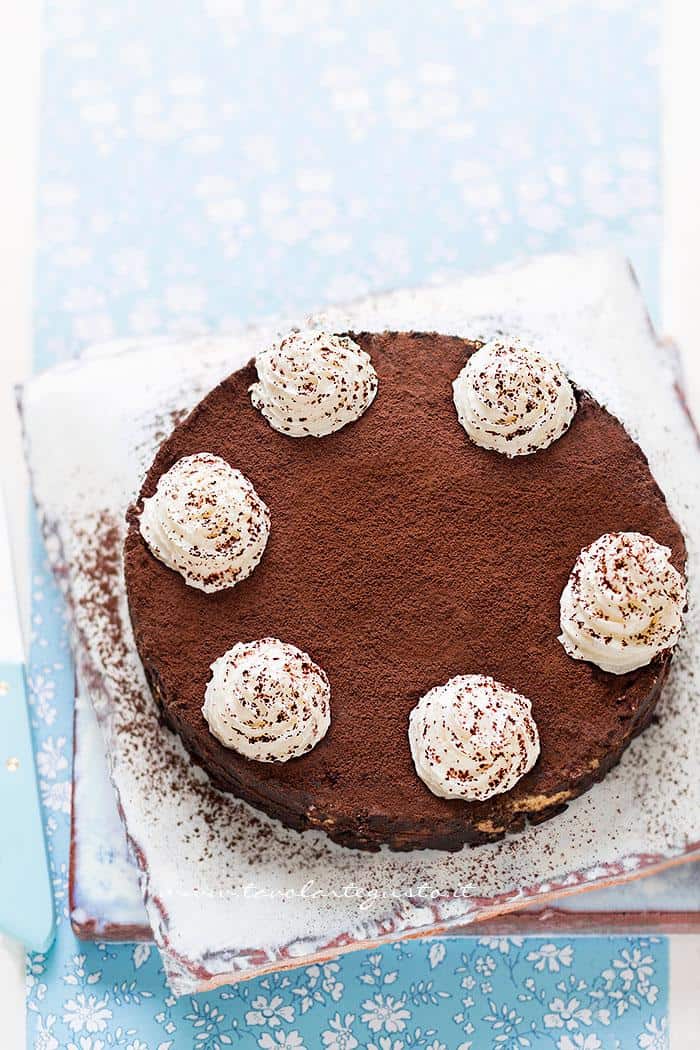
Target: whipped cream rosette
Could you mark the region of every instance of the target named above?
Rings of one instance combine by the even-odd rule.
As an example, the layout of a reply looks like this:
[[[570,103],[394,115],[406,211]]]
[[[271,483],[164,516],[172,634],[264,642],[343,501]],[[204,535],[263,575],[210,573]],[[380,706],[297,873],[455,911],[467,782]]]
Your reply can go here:
[[[180,573],[188,585],[210,593],[231,587],[250,575],[261,559],[270,532],[270,513],[249,480],[220,457],[204,452],[180,458],[159,480],[154,495],[144,500],[140,521],[140,531],[153,554],[168,567]]]
[[[473,801],[483,801],[497,794],[508,791],[534,766],[540,751],[538,730],[531,711],[531,702],[525,697],[486,675],[462,675],[432,689],[423,696],[411,713],[409,721],[409,743],[417,774],[435,796]]]
[[[561,596],[560,607],[561,642],[568,654],[575,659],[590,661],[606,672],[623,674],[648,664],[658,655],[676,644],[681,630],[686,600],[686,583],[684,577],[670,562],[671,550],[646,535],[633,532],[606,533],[581,551]]]
[[[513,457],[531,454],[546,448],[563,435],[570,425],[576,410],[576,401],[571,384],[557,364],[516,341],[507,342],[493,338],[472,355],[453,383],[453,397],[459,420],[471,440],[481,447]]]
[[[312,661],[311,657],[294,646],[272,637],[236,644],[211,665],[212,676],[207,686],[202,711],[211,732],[221,743],[247,758],[263,762],[284,762],[307,753],[324,737],[330,725],[330,686],[325,672]]]
[[[294,332],[256,355],[258,381],[250,387],[251,401],[275,430],[292,437],[323,437],[358,419],[370,405],[377,391],[378,379],[369,356],[348,336],[316,331]]]

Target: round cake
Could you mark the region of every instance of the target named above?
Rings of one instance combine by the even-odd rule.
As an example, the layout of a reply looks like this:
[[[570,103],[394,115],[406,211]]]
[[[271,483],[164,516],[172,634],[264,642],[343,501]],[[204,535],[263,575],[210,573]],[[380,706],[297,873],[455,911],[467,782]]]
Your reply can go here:
[[[230,376],[206,396],[161,446],[129,515],[124,571],[137,649],[162,716],[218,788],[235,794],[295,829],[319,828],[340,844],[365,849],[459,848],[492,840],[557,814],[610,770],[634,736],[650,723],[672,656],[668,647],[637,669],[615,674],[570,653],[560,639],[560,601],[581,551],[606,534],[640,533],[668,548],[674,569],[684,571],[685,543],[642,452],[618,421],[587,393],[575,388],[575,415],[559,437],[533,454],[511,456],[488,450],[471,441],[455,411],[452,383],[482,344],[433,333],[349,333],[348,338],[369,355],[378,380],[360,417],[321,437],[296,437],[274,427],[250,397],[258,376],[255,361]],[[487,676],[529,700],[539,736],[539,755],[512,787],[479,801],[439,795],[417,773],[409,739],[409,718],[423,697],[459,676]],[[257,550],[232,585],[208,594],[153,554],[143,535],[142,513],[162,477],[180,460],[200,453],[220,458],[241,474],[270,520],[250,540]],[[283,761],[258,761],[219,741],[202,712],[215,661],[242,643],[278,638],[309,657],[319,697],[329,688],[330,715],[312,749]]]

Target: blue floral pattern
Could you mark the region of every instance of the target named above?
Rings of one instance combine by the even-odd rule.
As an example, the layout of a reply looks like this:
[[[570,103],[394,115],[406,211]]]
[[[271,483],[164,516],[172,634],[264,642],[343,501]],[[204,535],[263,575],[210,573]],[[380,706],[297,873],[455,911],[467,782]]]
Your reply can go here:
[[[215,1050],[230,1046],[306,1048],[322,1045],[327,1050],[401,1050],[412,1047],[442,1050],[478,1048],[486,1039],[503,1050],[545,1046],[563,1050],[602,1050],[617,1046],[659,1050],[667,1046],[666,1016],[659,1003],[660,988],[667,980],[666,957],[655,938],[536,939],[517,937],[472,937],[399,944],[371,953],[356,953],[341,960],[270,976],[207,995],[176,1000],[162,990],[155,952],[148,945],[114,948],[102,943],[66,957],[61,976],[62,1002],[57,1014],[46,1010],[48,987],[44,978],[47,960],[35,955],[29,964],[28,1003],[37,1048],[52,1050],[64,1047],[92,1050],[123,1046],[130,1050],[169,1050],[180,1045]]]
[[[374,289],[429,280],[527,253],[615,241],[631,255],[653,307],[655,301],[658,227],[657,5],[654,1],[452,0],[440,6],[317,0],[155,0],[141,5],[113,0],[46,0],[35,359],[38,369],[67,358],[94,340],[162,331],[197,332],[279,312],[292,313]],[[651,938],[462,938],[404,943],[177,1001],[168,991],[156,951],[148,945],[80,944],[70,932],[68,890],[72,674],[62,604],[34,535],[31,701],[38,767],[58,912],[58,941],[49,954],[27,960],[28,1045],[43,1050],[170,1050],[177,1047],[354,1050],[522,1048],[660,1050],[667,1045],[667,946]]]

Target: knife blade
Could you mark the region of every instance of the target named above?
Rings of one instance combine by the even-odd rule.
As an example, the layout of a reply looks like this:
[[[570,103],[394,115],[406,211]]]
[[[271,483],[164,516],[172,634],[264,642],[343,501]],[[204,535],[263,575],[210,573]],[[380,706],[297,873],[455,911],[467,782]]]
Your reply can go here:
[[[29,718],[23,648],[14,581],[5,503],[0,491],[0,928],[26,945],[32,951],[46,952],[54,937],[54,905],[42,821]]]

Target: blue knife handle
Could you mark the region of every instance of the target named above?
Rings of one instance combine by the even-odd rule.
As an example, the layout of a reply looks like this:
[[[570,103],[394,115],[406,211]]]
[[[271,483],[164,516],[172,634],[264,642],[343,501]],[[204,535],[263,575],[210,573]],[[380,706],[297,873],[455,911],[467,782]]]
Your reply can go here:
[[[53,940],[55,927],[53,897],[44,838],[27,705],[24,669],[22,664],[0,662],[0,927],[34,951],[46,952]]]

